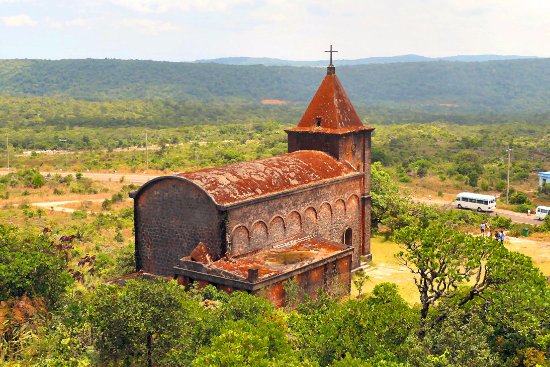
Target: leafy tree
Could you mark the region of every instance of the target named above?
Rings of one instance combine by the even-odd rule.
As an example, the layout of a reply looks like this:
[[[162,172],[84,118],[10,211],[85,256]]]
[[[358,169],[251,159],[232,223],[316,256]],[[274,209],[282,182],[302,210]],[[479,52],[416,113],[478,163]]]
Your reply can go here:
[[[407,214],[409,205],[411,201],[408,197],[403,195],[400,189],[397,185],[391,178],[388,172],[384,170],[378,161],[371,166],[371,196],[372,200],[371,219],[373,228],[377,228],[379,224],[389,225],[403,216]]]
[[[418,177],[425,177],[427,174],[430,167],[432,167],[433,163],[428,160],[424,159],[421,159],[416,161],[411,164],[411,167],[415,169]]]
[[[310,307],[300,307],[297,313],[289,315],[289,328],[296,346],[307,358],[316,361],[325,366],[343,358],[348,354],[353,357],[366,361],[385,361],[397,361],[396,353],[404,342],[414,324],[414,315],[406,302],[400,297],[394,284],[384,283],[376,286],[371,296],[355,300],[351,300],[341,303],[335,303],[328,301],[314,301]]]
[[[494,351],[499,354],[502,359],[508,362],[515,360],[527,349],[550,352],[540,340],[550,335],[550,324],[547,317],[550,312],[550,291],[546,278],[533,264],[529,257],[515,252],[503,251],[501,256],[489,258],[487,265],[493,274],[499,274],[504,281],[496,287],[490,288],[480,297],[468,304],[469,312],[476,313],[486,326],[493,330],[490,340]]]
[[[0,301],[13,297],[19,297],[24,295],[43,297],[51,303],[55,303],[72,282],[72,277],[66,270],[67,260],[65,256],[57,250],[47,233],[36,235],[28,230],[21,230],[14,226],[0,224]]]
[[[407,360],[411,365],[420,367],[455,366],[499,366],[503,363],[491,348],[490,340],[493,328],[483,322],[478,315],[466,312],[462,309],[453,309],[442,322],[431,329],[427,330],[425,335],[421,339],[412,333],[407,341],[404,351]]]
[[[142,280],[129,280],[124,287],[113,285],[98,288],[91,301],[90,321],[95,338],[95,344],[102,360],[109,361],[127,361],[132,363],[151,366],[162,359],[170,351],[175,348],[191,354],[198,348],[193,337],[203,319],[200,316],[203,311],[196,299],[191,298],[183,289],[174,282]],[[184,358],[181,363],[186,363]]]
[[[251,367],[260,366],[311,366],[308,362],[301,362],[298,356],[291,347],[281,323],[276,320],[261,318],[252,323],[245,319],[225,322],[220,330],[220,334],[213,337],[210,345],[201,349],[193,362],[193,366],[232,366],[236,367],[243,366]]]
[[[498,242],[491,238],[466,235],[444,226],[435,224],[426,228],[416,227],[408,227],[398,230],[395,234],[395,240],[403,246],[404,250],[395,255],[413,273],[415,284],[418,290],[421,307],[419,336],[422,338],[429,327],[426,323],[429,310],[441,300],[455,297],[459,298],[458,305],[462,306],[483,293],[488,289],[505,281],[499,267],[495,265],[495,258],[499,258],[505,250]],[[467,286],[468,291],[464,293],[458,292],[461,285]]]

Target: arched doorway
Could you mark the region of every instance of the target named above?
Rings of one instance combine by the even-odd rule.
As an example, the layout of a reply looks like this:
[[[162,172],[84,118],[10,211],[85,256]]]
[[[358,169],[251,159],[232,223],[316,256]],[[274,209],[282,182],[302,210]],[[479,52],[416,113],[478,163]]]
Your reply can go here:
[[[351,228],[347,228],[344,233],[343,236],[342,242],[346,245],[351,247],[352,245],[353,247],[352,238],[352,230]]]

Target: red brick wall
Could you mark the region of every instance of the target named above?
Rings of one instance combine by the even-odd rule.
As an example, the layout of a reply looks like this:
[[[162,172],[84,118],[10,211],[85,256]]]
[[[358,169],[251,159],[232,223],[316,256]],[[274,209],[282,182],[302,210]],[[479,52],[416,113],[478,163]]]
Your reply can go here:
[[[340,134],[330,134],[310,132],[287,131],[288,135],[288,153],[300,150],[314,150],[323,151],[329,154],[339,160],[350,162],[357,170],[362,162],[363,146],[363,135],[367,133],[370,137],[370,131],[360,131],[352,133],[339,135]]]
[[[282,307],[289,304],[296,305],[303,300],[306,295],[311,298],[316,298],[320,289],[322,289],[330,294],[341,296],[348,295],[351,289],[351,257],[347,256],[342,258],[310,270],[306,272],[299,274],[290,280],[294,282],[299,294],[288,294],[286,290],[288,279],[272,285],[253,293],[263,297],[271,302],[277,307]],[[290,297],[297,297],[297,299],[290,299]]]
[[[221,255],[223,246],[222,241],[222,219],[214,204],[204,192],[193,185],[181,180],[169,178],[156,181],[143,188],[135,199],[136,259],[138,270],[160,275],[173,275],[173,267],[179,259],[190,254],[200,241],[204,242],[216,255]]]
[[[354,264],[358,264],[360,253],[360,239],[361,217],[359,199],[362,181],[360,176],[354,179],[304,191],[235,208],[228,211],[227,220],[227,239],[231,255],[235,256],[291,238],[301,229],[304,234],[318,235],[336,242],[342,242],[343,234],[347,228],[351,228],[353,233],[354,257]],[[247,230],[250,235],[248,239],[244,234]],[[267,233],[262,232],[267,227]]]

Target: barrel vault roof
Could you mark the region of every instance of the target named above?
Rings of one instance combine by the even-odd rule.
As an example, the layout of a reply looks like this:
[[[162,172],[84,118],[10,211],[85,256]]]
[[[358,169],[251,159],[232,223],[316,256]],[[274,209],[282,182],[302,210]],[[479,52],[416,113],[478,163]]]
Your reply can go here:
[[[248,162],[235,163],[226,166],[210,168],[188,172],[174,174],[178,176],[192,182],[209,194],[218,205],[228,205],[252,199],[270,195],[343,177],[357,175],[358,173],[349,163],[339,161],[324,152],[303,150],[287,154]]]

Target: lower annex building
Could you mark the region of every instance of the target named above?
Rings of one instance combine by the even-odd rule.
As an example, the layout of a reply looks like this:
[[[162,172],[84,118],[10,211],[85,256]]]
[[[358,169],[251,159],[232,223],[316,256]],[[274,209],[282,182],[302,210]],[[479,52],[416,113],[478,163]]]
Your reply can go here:
[[[180,284],[187,286],[197,281],[200,287],[209,284],[226,291],[241,290],[264,296],[278,306],[285,305],[285,286],[290,279],[306,294],[314,297],[320,288],[330,292],[349,293],[351,285],[351,270],[359,265],[362,255],[370,260],[370,158],[372,128],[363,125],[336,75],[331,59],[327,73],[298,125],[288,130],[288,154],[246,162],[159,177],[148,182],[132,195],[134,200],[136,258],[136,270],[156,275],[176,278]]]

